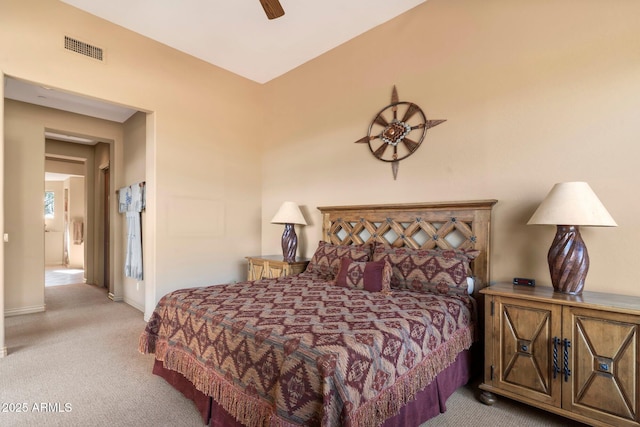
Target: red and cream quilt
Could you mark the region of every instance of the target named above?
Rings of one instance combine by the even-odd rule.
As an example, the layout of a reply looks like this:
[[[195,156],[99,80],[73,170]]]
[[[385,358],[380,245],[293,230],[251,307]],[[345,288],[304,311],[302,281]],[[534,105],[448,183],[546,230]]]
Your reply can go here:
[[[431,382],[437,374],[452,363],[459,352],[470,347],[473,341],[472,300],[464,296],[450,296],[394,290],[389,294],[339,287],[307,272],[293,277],[179,290],[168,294],[160,300],[140,339],[140,352],[151,353],[169,369],[180,372],[202,392],[212,397],[239,421],[248,426],[376,426],[392,416],[419,391]]]

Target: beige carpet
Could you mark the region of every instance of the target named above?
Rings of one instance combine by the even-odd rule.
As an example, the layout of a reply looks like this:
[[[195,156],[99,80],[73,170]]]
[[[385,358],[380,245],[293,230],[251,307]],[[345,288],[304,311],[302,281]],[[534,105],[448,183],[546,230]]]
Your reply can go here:
[[[200,418],[193,404],[151,372],[153,357],[137,352],[138,338],[145,325],[141,312],[123,303],[114,303],[107,298],[106,290],[88,285],[79,284],[45,288],[47,312],[6,318],[6,339],[9,355],[0,361],[0,403],[14,405],[13,412],[0,412],[0,426],[202,426]],[[26,413],[16,413],[15,403],[21,407],[26,403]],[[38,412],[44,403],[46,412]]]
[[[479,393],[479,381],[474,381],[473,383],[459,389],[447,400],[447,411],[423,424],[421,427],[459,427],[463,426],[484,427],[570,427],[586,427],[586,425],[552,414],[543,411],[499,396],[497,403],[492,406],[483,405],[475,398]]]
[[[0,362],[0,426],[202,426],[201,421],[193,404],[151,372],[152,356],[139,354],[137,350],[138,338],[145,325],[141,312],[123,303],[114,303],[107,298],[105,290],[88,285],[78,284],[45,288],[47,312],[6,318],[6,337],[9,355]],[[491,408],[476,401],[477,383],[459,390],[449,399],[447,412],[427,422],[423,427],[440,426],[513,426],[530,427],[578,425],[566,420],[502,398]]]

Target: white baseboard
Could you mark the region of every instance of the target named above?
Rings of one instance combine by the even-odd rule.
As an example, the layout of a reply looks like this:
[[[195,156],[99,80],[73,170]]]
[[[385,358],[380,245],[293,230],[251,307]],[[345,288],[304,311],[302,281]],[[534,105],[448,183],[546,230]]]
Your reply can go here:
[[[124,300],[125,303],[131,306],[144,313],[144,307],[128,298],[125,297]]]
[[[0,349],[0,358],[3,358],[7,356],[8,354],[7,347],[3,347],[1,348]]]
[[[9,317],[27,314],[31,314],[45,311],[46,305],[39,305],[37,306],[33,306],[11,309],[5,309],[4,313],[5,317]]]

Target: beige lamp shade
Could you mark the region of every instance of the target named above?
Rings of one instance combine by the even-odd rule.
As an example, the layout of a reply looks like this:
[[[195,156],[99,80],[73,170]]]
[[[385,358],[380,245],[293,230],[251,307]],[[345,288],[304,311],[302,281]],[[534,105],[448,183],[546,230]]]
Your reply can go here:
[[[278,224],[294,224],[307,225],[307,224],[298,206],[295,202],[287,201],[282,204],[277,212],[271,221],[271,223]]]
[[[614,220],[588,184],[584,182],[565,182],[555,184],[551,190],[530,219],[527,224],[554,225],[595,226],[618,226]]]

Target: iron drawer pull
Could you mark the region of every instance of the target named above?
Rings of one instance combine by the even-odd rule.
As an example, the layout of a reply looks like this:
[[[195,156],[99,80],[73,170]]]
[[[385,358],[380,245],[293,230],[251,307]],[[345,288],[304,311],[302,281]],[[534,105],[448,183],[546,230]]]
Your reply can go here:
[[[569,366],[569,357],[568,350],[571,345],[570,341],[569,340],[565,338],[564,341],[564,357],[563,361],[564,365],[563,364],[564,378],[565,382],[568,382],[568,378],[571,374],[571,371],[568,366]]]
[[[560,344],[560,340],[558,337],[554,337],[553,340],[553,378],[555,379],[560,371],[558,364],[558,344]]]

